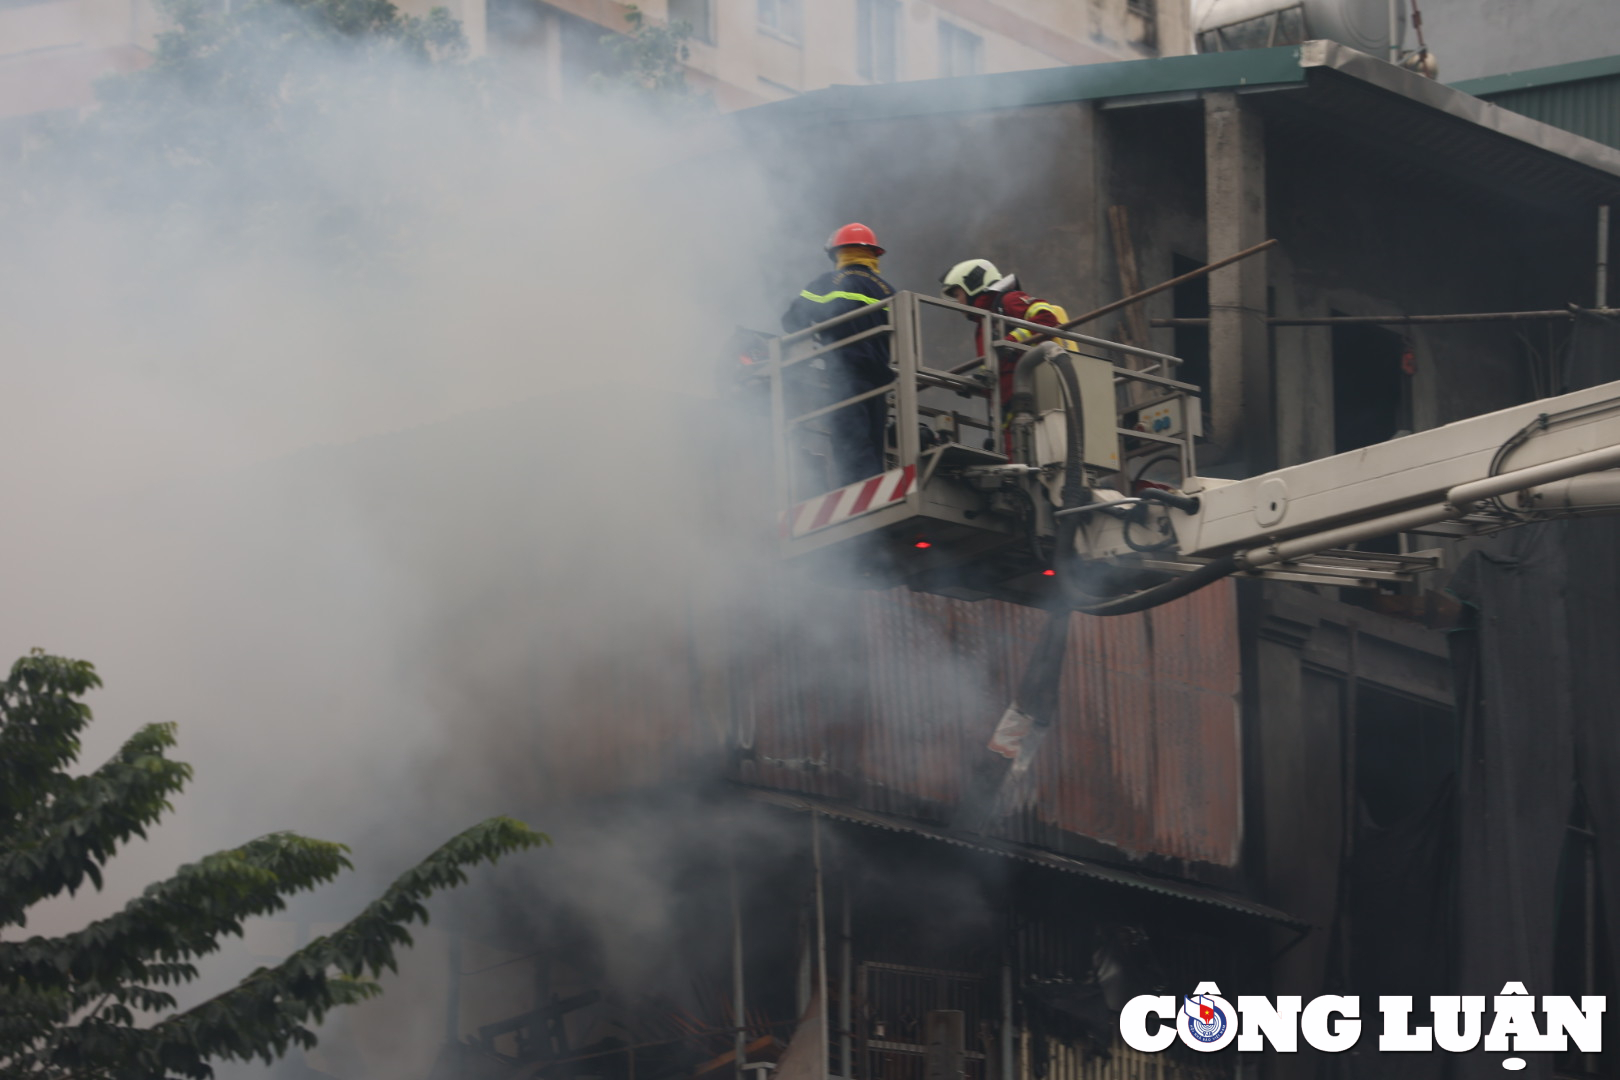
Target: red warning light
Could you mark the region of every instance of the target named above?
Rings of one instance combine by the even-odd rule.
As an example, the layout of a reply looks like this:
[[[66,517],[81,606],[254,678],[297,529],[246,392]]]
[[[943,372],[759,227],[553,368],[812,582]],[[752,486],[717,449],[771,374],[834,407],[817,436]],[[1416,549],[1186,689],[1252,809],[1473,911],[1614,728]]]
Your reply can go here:
[[[914,547],[918,549],[929,549],[932,545],[929,541],[920,540],[914,543]]]
[[[1055,569],[1047,569],[1042,572],[1044,576],[1055,576]]]

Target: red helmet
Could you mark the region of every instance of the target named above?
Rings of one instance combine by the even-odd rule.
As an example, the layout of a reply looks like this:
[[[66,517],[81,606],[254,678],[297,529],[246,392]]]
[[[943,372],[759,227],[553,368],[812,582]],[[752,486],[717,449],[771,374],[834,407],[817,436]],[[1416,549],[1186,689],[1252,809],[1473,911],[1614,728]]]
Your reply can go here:
[[[864,224],[849,223],[836,230],[829,238],[826,245],[826,251],[830,254],[839,247],[855,245],[865,246],[873,248],[879,256],[886,252],[878,243],[872,230]]]

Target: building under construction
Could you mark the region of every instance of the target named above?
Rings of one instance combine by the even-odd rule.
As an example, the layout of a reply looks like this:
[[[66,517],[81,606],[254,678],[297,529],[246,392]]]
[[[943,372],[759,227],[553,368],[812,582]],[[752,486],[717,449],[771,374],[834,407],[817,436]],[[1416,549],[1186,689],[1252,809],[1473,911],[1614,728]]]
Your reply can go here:
[[[850,1080],[1497,1075],[1503,1054],[1379,1056],[1370,1037],[1351,1054],[1138,1053],[1118,1040],[1118,1009],[1135,994],[1187,994],[1205,980],[1237,994],[1486,994],[1521,980],[1535,993],[1606,994],[1614,985],[1620,929],[1620,810],[1620,738],[1605,724],[1620,581],[1612,522],[1558,519],[1509,530],[1428,528],[1366,543],[1289,577],[1240,573],[1140,614],[1070,618],[1051,728],[1017,796],[986,817],[973,802],[993,758],[984,748],[1043,633],[1044,573],[1028,565],[988,582],[941,562],[957,539],[904,543],[872,565],[855,545],[830,584],[794,559],[754,574],[747,609],[694,613],[684,637],[590,672],[590,703],[525,749],[536,820],[619,821],[653,835],[674,815],[700,837],[665,856],[680,896],[658,976],[638,986],[615,981],[612,934],[568,895],[521,897],[501,939],[468,928],[443,981],[448,1011],[437,1077]],[[1609,203],[1620,197],[1620,153],[1328,41],[1304,45],[813,93],[733,117],[737,151],[769,160],[777,197],[810,221],[864,220],[881,231],[888,280],[924,291],[955,261],[986,256],[1075,315],[1148,293],[1078,329],[1121,344],[1103,359],[1165,355],[1202,404],[1173,430],[1206,477],[1240,481],[1620,377],[1620,348],[1604,293]],[[905,331],[940,370],[974,358],[970,325],[948,310]],[[507,436],[439,430],[430,457],[473,462],[494,436],[510,449],[529,421],[514,415]],[[1529,1076],[1606,1076],[1599,1057],[1531,1054]],[[780,237],[781,293],[822,237],[809,233]],[[894,453],[922,477],[922,455],[902,399]],[[852,160],[881,162],[881,184],[835,183]],[[507,522],[508,557],[523,550],[523,522]],[[523,607],[521,583],[497,602]],[[1205,275],[1198,268],[1260,248]]]

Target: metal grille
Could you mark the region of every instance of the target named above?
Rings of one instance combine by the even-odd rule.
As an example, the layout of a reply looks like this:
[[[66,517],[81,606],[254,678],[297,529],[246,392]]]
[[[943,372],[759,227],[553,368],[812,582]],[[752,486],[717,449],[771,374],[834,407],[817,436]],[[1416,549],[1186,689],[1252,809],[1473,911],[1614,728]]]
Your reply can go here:
[[[1165,1053],[1153,1054],[1143,1053],[1117,1043],[1111,1049],[1109,1059],[1085,1058],[1077,1051],[1064,1050],[1054,1055],[1049,1066],[1048,1080],[1230,1080],[1234,1073],[1229,1055],[1210,1055],[1211,1061],[1189,1061],[1177,1055]]]
[[[862,999],[856,1027],[861,1041],[862,1080],[923,1080],[925,1072],[925,1020],[931,1010],[959,1010],[963,1012],[967,1046],[964,1058],[964,1080],[986,1080],[986,1053],[979,1040],[992,1014],[991,1003],[986,1001],[984,980],[976,974],[870,962],[860,964],[857,977]]]

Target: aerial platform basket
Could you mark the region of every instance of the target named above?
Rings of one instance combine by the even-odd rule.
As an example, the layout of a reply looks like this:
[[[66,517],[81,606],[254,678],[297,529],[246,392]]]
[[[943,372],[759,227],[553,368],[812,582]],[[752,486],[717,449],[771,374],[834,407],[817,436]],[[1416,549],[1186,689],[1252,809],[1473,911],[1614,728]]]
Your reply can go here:
[[[1002,340],[1020,327],[1062,342],[1073,352],[1085,422],[1084,457],[1092,482],[1127,488],[1133,482],[1193,475],[1199,411],[1195,387],[1170,377],[1179,361],[1171,356],[1052,328],[906,291],[889,299],[771,341],[768,361],[753,368],[753,377],[770,380],[780,552],[787,561],[880,588],[902,583],[926,591],[974,599],[990,596],[1036,604],[1049,592],[1056,490],[1061,485],[1066,442],[1061,386],[1049,368],[1037,380],[1037,422],[1013,433],[1003,427],[1000,381],[973,348],[974,320],[983,327],[982,340],[1018,350],[1030,347]],[[883,473],[829,490],[826,468],[832,454],[825,421],[838,410],[881,395],[888,403],[891,420]],[[838,362],[838,349],[874,337],[888,338],[895,378],[892,384],[835,401],[802,374]],[[876,310],[886,317],[881,325],[846,333],[848,324]]]

